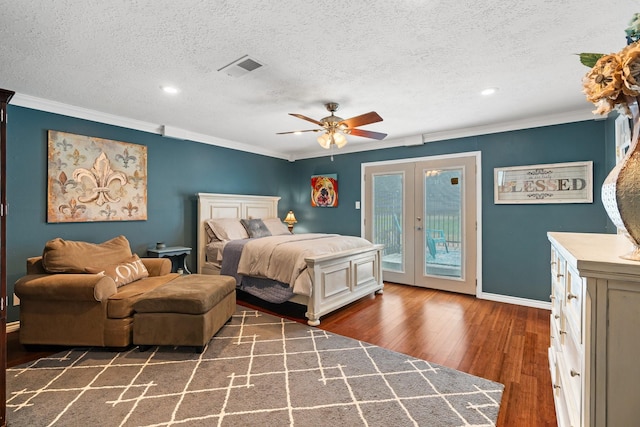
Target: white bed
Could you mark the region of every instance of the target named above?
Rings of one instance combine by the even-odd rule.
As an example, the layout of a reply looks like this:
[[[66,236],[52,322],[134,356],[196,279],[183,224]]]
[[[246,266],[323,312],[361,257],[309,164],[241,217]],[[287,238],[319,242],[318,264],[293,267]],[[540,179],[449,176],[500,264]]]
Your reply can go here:
[[[306,315],[309,325],[316,326],[320,324],[320,317],[372,293],[382,293],[383,287],[381,263],[383,245],[372,245],[365,248],[353,249],[305,258],[308,273],[311,279],[311,296],[295,295],[290,301],[305,305],[307,308]],[[281,197],[206,193],[198,193],[198,274],[220,274],[220,266],[207,261],[206,248],[209,239],[205,227],[206,221],[210,219],[231,218],[247,219],[256,218],[273,218],[278,216],[278,202]]]

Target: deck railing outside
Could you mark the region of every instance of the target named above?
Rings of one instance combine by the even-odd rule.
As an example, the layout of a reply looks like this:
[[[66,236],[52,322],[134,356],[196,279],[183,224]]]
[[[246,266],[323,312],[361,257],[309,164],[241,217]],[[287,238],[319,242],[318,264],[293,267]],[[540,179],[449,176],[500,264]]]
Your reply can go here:
[[[379,243],[385,246],[383,253],[385,255],[397,254],[402,252],[402,227],[401,218],[390,208],[382,208],[378,208],[375,215],[376,221],[374,225],[373,235],[375,236],[375,243]],[[424,229],[442,230],[449,248],[454,249],[460,247],[461,239],[458,214],[438,214],[427,217],[424,222]]]

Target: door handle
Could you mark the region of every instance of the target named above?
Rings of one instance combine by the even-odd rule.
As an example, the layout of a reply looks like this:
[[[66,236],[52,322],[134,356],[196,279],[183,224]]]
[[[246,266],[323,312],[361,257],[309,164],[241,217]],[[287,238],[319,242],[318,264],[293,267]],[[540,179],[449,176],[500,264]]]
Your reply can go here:
[[[422,229],[422,227],[418,227],[420,226],[416,227],[416,230],[421,231]]]

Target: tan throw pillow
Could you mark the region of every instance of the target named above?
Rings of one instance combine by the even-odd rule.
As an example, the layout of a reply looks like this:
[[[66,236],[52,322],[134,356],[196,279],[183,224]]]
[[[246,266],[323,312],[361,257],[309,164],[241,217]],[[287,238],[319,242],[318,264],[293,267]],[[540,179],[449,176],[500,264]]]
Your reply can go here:
[[[291,234],[286,225],[278,218],[267,218],[262,220],[267,228],[273,236],[280,235],[284,235]]]
[[[50,273],[84,273],[87,266],[88,267],[103,269],[110,265],[116,264],[123,260],[132,256],[129,241],[123,236],[118,236],[108,241],[98,244],[79,241],[69,241],[59,238],[48,241],[45,245],[42,262],[46,271]]]
[[[207,220],[207,222],[218,239],[222,241],[245,239],[250,238],[246,230],[238,218],[217,218]]]
[[[110,266],[104,269],[88,267],[84,270],[88,273],[111,277],[115,281],[117,288],[135,281],[149,276],[148,271],[138,255],[134,254],[134,255],[118,264]]]

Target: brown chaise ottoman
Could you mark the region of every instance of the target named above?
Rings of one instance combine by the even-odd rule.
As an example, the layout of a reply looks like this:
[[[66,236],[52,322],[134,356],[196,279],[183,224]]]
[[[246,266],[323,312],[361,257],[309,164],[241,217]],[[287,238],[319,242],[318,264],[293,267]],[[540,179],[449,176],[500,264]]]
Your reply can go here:
[[[236,282],[233,277],[224,276],[192,274],[179,277],[146,293],[144,297],[132,305],[135,311],[133,326],[133,343],[140,346],[141,352],[153,345],[194,346],[201,352],[209,341],[230,318],[235,311],[236,303]]]

